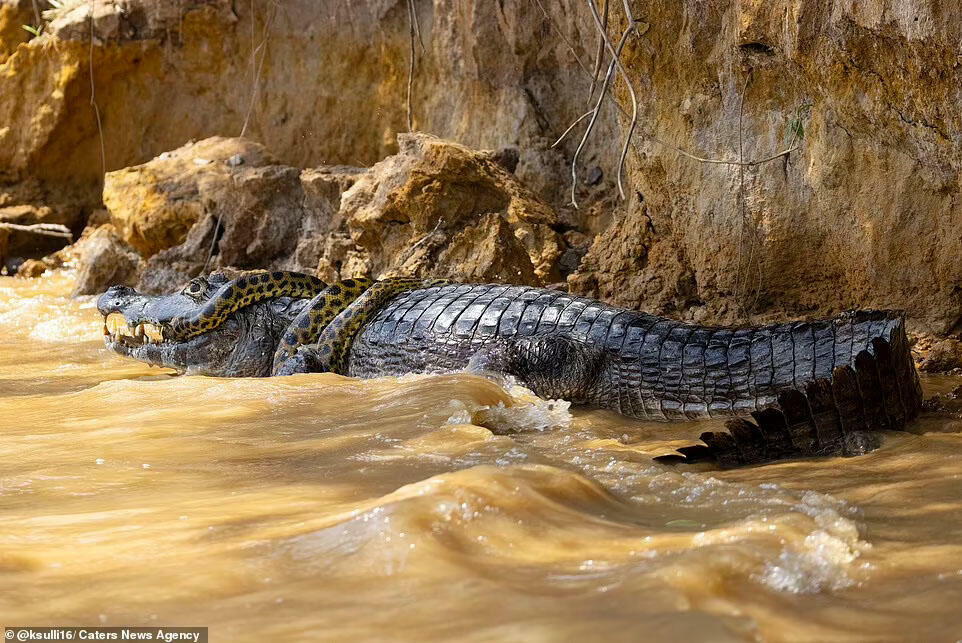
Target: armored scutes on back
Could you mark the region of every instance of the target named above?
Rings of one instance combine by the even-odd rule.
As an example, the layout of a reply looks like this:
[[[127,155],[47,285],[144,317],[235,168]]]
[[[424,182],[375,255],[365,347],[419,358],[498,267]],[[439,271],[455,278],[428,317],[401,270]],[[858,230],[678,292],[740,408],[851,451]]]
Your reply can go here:
[[[900,314],[886,311],[854,311],[830,320],[743,328],[701,327],[620,308],[553,290],[493,284],[470,285],[419,279],[349,280],[329,285],[297,272],[249,273],[231,281],[219,274],[194,279],[179,293],[155,298],[116,285],[99,298],[107,346],[121,355],[184,372],[221,376],[260,376],[326,371],[361,377],[454,371],[466,368],[512,375],[537,394],[605,408],[636,418],[663,420],[729,417],[728,431],[702,434],[705,445],[681,449],[686,460],[713,458],[723,465],[753,463],[788,457],[863,453],[877,445],[879,429],[900,429],[920,411],[922,396]]]

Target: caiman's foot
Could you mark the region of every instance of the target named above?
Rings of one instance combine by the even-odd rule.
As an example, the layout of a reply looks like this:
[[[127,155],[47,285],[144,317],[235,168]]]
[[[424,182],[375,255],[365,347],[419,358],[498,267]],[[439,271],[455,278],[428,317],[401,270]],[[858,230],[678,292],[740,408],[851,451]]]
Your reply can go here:
[[[275,364],[271,374],[273,376],[280,376],[291,375],[301,373],[309,373],[322,372],[326,370],[323,366],[317,352],[311,347],[302,346],[297,348],[296,352],[292,355]]]

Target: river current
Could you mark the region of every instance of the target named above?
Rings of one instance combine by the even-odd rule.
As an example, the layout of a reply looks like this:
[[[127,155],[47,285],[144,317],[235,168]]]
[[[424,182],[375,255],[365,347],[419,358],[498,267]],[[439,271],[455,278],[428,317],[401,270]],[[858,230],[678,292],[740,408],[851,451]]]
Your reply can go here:
[[[397,640],[959,641],[962,637],[962,421],[925,416],[907,433],[887,433],[882,449],[866,456],[795,461],[729,471],[657,464],[652,458],[692,439],[713,425],[646,423],[539,399],[524,391],[463,374],[360,381],[326,374],[264,379],[181,377],[116,356],[103,348],[101,319],[92,299],[71,300],[69,272],[32,280],[0,278],[0,625],[141,625],[208,626],[212,641]],[[962,378],[925,378],[926,394],[949,390]]]

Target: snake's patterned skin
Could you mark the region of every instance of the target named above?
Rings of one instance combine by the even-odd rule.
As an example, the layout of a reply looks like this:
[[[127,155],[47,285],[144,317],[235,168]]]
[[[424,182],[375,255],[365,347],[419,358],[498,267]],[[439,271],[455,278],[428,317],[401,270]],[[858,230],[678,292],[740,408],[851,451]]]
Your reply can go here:
[[[328,286],[311,300],[305,308],[291,323],[279,342],[273,361],[272,372],[276,373],[286,359],[292,357],[300,346],[308,346],[317,344],[321,334],[335,318],[340,313],[363,295],[374,282],[366,277],[344,280]],[[394,295],[402,291],[396,290]]]
[[[296,316],[282,336],[273,358],[272,373],[278,373],[286,361],[295,355],[299,347],[308,347],[319,356],[320,369],[342,374],[346,369],[347,356],[356,332],[393,297],[409,290],[446,284],[447,280],[413,278],[393,278],[374,282],[367,278],[346,279],[330,285],[301,272],[264,272],[247,273],[220,287],[200,310],[189,318],[179,318],[172,320],[168,331],[172,339],[186,339],[217,328],[233,312],[258,301],[277,297],[312,298],[306,307]],[[185,294],[190,294],[193,282],[185,288]]]
[[[313,276],[302,273],[279,271],[251,271],[220,287],[209,299],[206,304],[189,317],[172,319],[165,331],[171,339],[182,341],[200,335],[217,327],[231,314],[241,308],[257,302],[277,297],[312,298],[326,288],[327,284]],[[191,288],[197,283],[192,281],[183,291],[187,294],[191,294]]]
[[[346,375],[349,357],[354,338],[363,326],[379,313],[389,300],[405,292],[420,288],[428,288],[450,284],[450,280],[409,278],[394,278],[377,282],[335,317],[321,333],[317,343],[317,352],[320,368],[327,371]]]

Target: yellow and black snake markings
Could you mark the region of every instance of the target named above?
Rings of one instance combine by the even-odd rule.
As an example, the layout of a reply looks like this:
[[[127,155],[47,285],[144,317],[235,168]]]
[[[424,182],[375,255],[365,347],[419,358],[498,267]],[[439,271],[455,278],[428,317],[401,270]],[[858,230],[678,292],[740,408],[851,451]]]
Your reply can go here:
[[[272,370],[276,370],[283,361],[294,354],[299,346],[307,346],[315,343],[322,332],[335,317],[361,296],[374,282],[367,278],[354,278],[341,281],[329,286],[313,298],[301,313],[293,320],[280,341],[274,357]]]
[[[257,302],[276,297],[312,298],[308,305],[291,323],[280,340],[274,356],[272,371],[276,372],[279,366],[303,345],[312,348],[327,371],[343,374],[346,370],[349,352],[355,335],[391,298],[406,291],[450,284],[449,279],[393,278],[375,282],[367,278],[346,279],[331,285],[304,273],[278,271],[272,272],[260,271],[247,273],[220,287],[198,311],[189,317],[173,319],[167,327],[167,339],[183,341],[217,328],[233,312]],[[206,282],[197,279],[185,288],[184,295],[198,296],[206,287]]]
[[[450,284],[451,280],[439,279],[405,278],[393,278],[376,282],[333,318],[322,331],[314,347],[321,363],[327,371],[340,374],[346,374],[349,353],[354,338],[363,325],[379,311],[388,300],[406,291]]]
[[[183,341],[212,330],[221,324],[232,313],[244,307],[263,300],[278,297],[306,298],[315,296],[326,288],[327,284],[313,276],[302,273],[282,271],[266,272],[268,271],[247,273],[220,287],[200,310],[187,318],[176,318],[170,322],[167,331],[170,339]],[[185,289],[185,295],[190,293]]]

